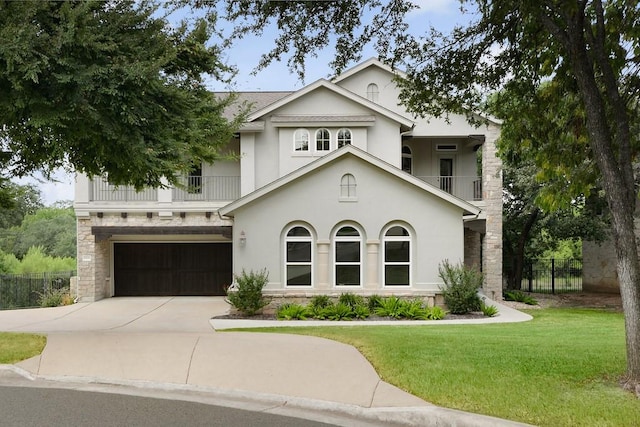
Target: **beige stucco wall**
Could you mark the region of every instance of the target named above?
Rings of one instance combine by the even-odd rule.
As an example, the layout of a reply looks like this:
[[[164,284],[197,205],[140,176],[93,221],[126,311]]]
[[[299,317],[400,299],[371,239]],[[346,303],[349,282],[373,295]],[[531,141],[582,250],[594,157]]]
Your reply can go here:
[[[345,156],[235,211],[234,237],[244,230],[246,237],[246,246],[234,245],[234,271],[237,275],[242,269],[255,270],[266,268],[269,272],[268,290],[284,289],[284,258],[283,233],[290,226],[297,223],[306,226],[314,232],[314,291],[333,290],[332,251],[331,241],[336,229],[350,223],[361,230],[365,246],[362,254],[365,281],[363,289],[382,291],[381,234],[387,225],[397,222],[409,229],[413,236],[414,262],[412,266],[413,290],[439,290],[438,264],[446,258],[455,263],[462,262],[464,257],[464,241],[461,209],[373,166],[353,156]],[[357,182],[357,201],[340,201],[340,179],[346,173],[354,174]],[[398,292],[404,290],[397,287],[391,290]]]

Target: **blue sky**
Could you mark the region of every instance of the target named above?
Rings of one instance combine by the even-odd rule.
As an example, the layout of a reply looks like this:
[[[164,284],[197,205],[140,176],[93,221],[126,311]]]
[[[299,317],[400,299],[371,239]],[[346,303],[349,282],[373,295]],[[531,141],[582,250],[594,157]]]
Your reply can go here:
[[[265,32],[262,38],[252,37],[247,37],[238,43],[232,51],[227,52],[227,63],[237,66],[238,72],[234,82],[234,89],[240,91],[254,91],[295,90],[321,78],[326,78],[332,75],[332,71],[328,65],[332,58],[332,51],[322,52],[318,58],[311,58],[307,65],[307,74],[304,83],[298,80],[297,76],[290,73],[286,65],[286,60],[272,64],[267,68],[254,75],[252,73],[259,61],[261,54],[271,47],[273,38],[269,38],[269,33]],[[445,32],[451,29],[454,25],[467,22],[470,17],[460,12],[460,5],[458,0],[413,0],[421,8],[413,12],[408,16],[409,29],[416,34],[421,34],[428,28],[433,26]],[[73,182],[73,176],[59,170],[53,177],[54,181],[48,181],[41,178],[23,178],[15,181],[21,183],[35,183],[41,189],[43,202],[47,205],[64,200],[73,200],[74,195]],[[211,90],[218,91],[224,91],[230,88],[226,85],[212,80],[208,85]],[[372,49],[363,53],[363,60],[376,55]]]

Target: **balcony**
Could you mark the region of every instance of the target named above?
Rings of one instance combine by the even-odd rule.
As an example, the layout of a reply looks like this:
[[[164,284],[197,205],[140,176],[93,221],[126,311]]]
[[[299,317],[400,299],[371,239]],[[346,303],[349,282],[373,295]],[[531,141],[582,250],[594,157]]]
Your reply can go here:
[[[240,196],[240,177],[234,176],[190,176],[183,179],[180,187],[173,188],[173,201],[229,201],[238,199]]]
[[[190,176],[183,179],[180,187],[176,187],[170,190],[172,194],[172,201],[180,202],[199,201],[232,201],[240,198],[240,177],[236,176]],[[89,200],[93,202],[157,202],[159,189],[147,189],[137,192],[133,187],[112,185],[101,179],[91,180]]]
[[[482,181],[481,177],[475,176],[470,177],[462,176],[416,176],[416,177],[461,199],[468,201],[479,201],[483,200],[482,187]]]

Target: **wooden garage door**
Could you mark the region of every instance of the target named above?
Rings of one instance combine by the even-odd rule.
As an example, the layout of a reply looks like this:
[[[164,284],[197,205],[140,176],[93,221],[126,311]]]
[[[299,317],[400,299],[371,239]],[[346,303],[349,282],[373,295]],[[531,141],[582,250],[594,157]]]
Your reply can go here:
[[[114,279],[116,296],[198,296],[225,295],[224,286],[228,286],[232,281],[231,243],[114,243]]]

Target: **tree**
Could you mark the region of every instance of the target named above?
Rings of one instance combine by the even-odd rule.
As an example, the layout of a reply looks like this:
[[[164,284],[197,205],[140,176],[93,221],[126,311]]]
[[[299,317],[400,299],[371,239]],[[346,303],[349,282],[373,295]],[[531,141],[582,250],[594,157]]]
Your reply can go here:
[[[605,231],[609,225],[608,216],[602,213],[603,202],[599,189],[599,176],[593,161],[583,155],[589,151],[588,140],[585,133],[584,114],[575,92],[552,81],[548,81],[535,91],[524,96],[511,88],[503,90],[491,96],[486,107],[489,112],[502,120],[501,135],[497,143],[503,162],[503,176],[505,192],[503,210],[503,262],[508,288],[520,288],[526,259],[540,257],[546,251],[553,250],[559,241],[585,239],[599,242],[605,238]]]
[[[218,99],[207,90],[202,75],[206,73],[217,79],[227,79],[231,70],[219,60],[220,48],[208,45],[213,29],[210,21],[200,19],[174,27],[161,15],[158,5],[151,1],[0,1],[0,151],[5,153],[0,166],[13,175],[21,176],[40,169],[48,172],[57,167],[64,166],[89,175],[107,175],[112,184],[131,184],[137,187],[167,185],[163,178],[174,184],[179,175],[201,161],[212,162],[219,158],[218,148],[227,143],[238,122],[223,119],[222,112],[231,99]]]
[[[4,194],[8,199],[4,206],[0,202],[0,229],[7,229],[15,226],[19,226],[26,215],[35,213],[35,211],[43,206],[41,199],[41,195],[38,189],[32,185],[21,185],[6,181],[4,186],[0,190],[0,194]]]
[[[415,114],[440,116],[453,113],[467,114],[482,104],[487,93],[500,88],[512,88],[523,97],[534,93],[544,81],[552,79],[565,85],[574,85],[585,116],[585,125],[590,151],[583,156],[593,160],[601,177],[602,186],[610,213],[617,258],[617,267],[625,319],[627,368],[624,386],[640,395],[640,265],[634,230],[636,191],[632,162],[637,152],[629,112],[638,109],[640,50],[640,11],[635,0],[587,0],[526,2],[518,0],[491,1],[487,0],[461,1],[461,6],[477,8],[477,20],[446,35],[425,29],[424,38],[414,39],[405,34],[404,20],[396,18],[408,10],[408,1],[391,1],[386,8],[379,1],[329,2],[321,7],[315,2],[311,5],[293,5],[288,2],[230,1],[226,4],[240,15],[265,23],[272,19],[283,22],[276,46],[282,54],[291,46],[293,63],[304,61],[304,55],[328,44],[331,39],[325,36],[325,29],[306,25],[322,13],[344,18],[337,24],[327,23],[329,31],[337,29],[335,65],[357,57],[360,44],[349,45],[341,35],[350,32],[398,42],[391,52],[379,43],[381,55],[404,59],[407,78],[401,81],[403,102]],[[387,12],[381,16],[393,17],[383,29],[376,23],[362,25],[364,5]],[[297,20],[301,25],[286,25]],[[209,2],[196,1],[196,6]],[[313,9],[317,16],[309,15]]]

